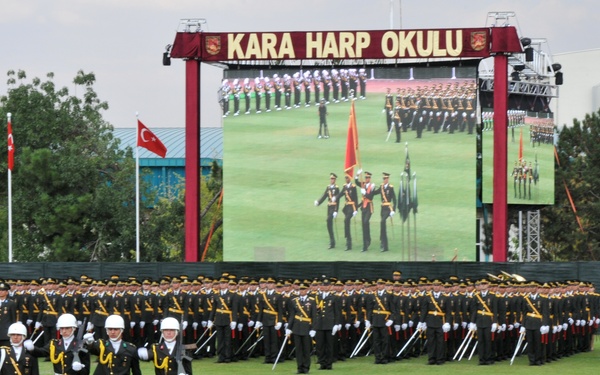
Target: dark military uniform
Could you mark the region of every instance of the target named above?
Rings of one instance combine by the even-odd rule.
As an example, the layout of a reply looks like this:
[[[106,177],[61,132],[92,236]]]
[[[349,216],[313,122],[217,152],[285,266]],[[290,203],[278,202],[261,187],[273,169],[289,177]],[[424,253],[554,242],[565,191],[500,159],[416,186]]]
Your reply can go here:
[[[316,333],[315,339],[316,341],[316,347],[317,359],[321,369],[331,369],[333,361],[333,343],[334,338],[332,334],[335,325],[337,331],[341,325],[341,313],[338,302],[337,296],[331,291],[323,293],[319,293],[315,298],[315,302],[317,310],[314,326]],[[325,281],[323,285],[327,286],[329,282]]]
[[[446,350],[446,337],[449,333],[452,322],[451,306],[448,302],[448,298],[440,292],[428,292],[425,298],[423,298],[421,308],[421,316],[420,320],[426,324],[427,328],[427,340],[428,364],[443,364],[446,359],[445,348]],[[437,283],[442,284],[438,281],[434,281],[434,286]]]
[[[316,306],[314,298],[306,296],[300,296],[293,299],[289,307],[289,313],[288,329],[292,331],[296,351],[297,373],[308,373],[310,369],[310,356],[312,349],[312,339],[310,336],[310,331],[314,330],[313,324],[316,318]],[[306,285],[301,285],[300,288],[306,288]]]
[[[389,184],[389,174],[384,172],[384,183],[374,190],[373,195],[380,194],[382,199],[381,208],[380,236],[381,244],[381,251],[385,252],[389,250],[388,243],[386,223],[387,219],[392,217],[394,215],[396,207],[396,195],[394,191],[393,185]]]
[[[29,353],[21,345],[21,352],[18,359],[16,355],[14,347],[0,347],[0,353],[4,351],[4,362],[0,364],[0,375],[39,375],[38,359]]]
[[[479,363],[483,365],[488,365],[494,363],[492,344],[497,326],[498,322],[498,304],[496,295],[486,290],[478,291],[474,294],[473,299],[471,315],[471,322],[476,324],[477,331],[478,347]],[[485,279],[478,284],[486,285],[490,284]]]
[[[84,367],[79,371],[74,371],[72,368],[74,355],[75,353],[71,348],[75,347],[79,344],[76,339],[72,340],[68,347],[66,346],[63,339],[53,339],[43,347],[39,348],[35,346],[31,354],[36,357],[49,357],[50,360],[53,366],[53,371],[55,374],[78,375],[90,375],[90,358],[89,353],[82,351],[78,353],[79,357],[79,361]]]
[[[334,229],[333,225],[333,221],[337,215],[338,207],[338,200],[335,198],[339,195],[340,191],[339,187],[335,184],[335,180],[338,176],[333,173],[329,176],[332,183],[327,186],[323,195],[319,200],[315,201],[315,205],[318,206],[326,200],[328,205],[326,221],[330,242],[329,249],[334,248],[336,243]]]
[[[371,242],[370,229],[370,219],[373,212],[373,204],[372,202],[374,194],[375,186],[370,180],[371,176],[371,173],[365,171],[365,177],[368,181],[360,182],[357,177],[354,182],[359,186],[361,186],[362,200],[360,204],[361,210],[361,217],[363,240],[363,246],[362,250],[363,252],[367,251],[369,246]]]
[[[141,375],[139,360],[136,346],[130,343],[123,341],[119,343],[118,351],[116,351],[110,341],[101,339],[96,341],[88,347],[90,353],[98,356],[98,364],[93,374],[96,375]]]
[[[352,177],[348,175],[345,176],[346,181],[336,199],[338,203],[342,196],[345,198],[345,203],[343,208],[344,218],[344,233],[346,241],[346,250],[351,250],[352,248],[351,219],[356,215],[357,211],[358,204],[357,191],[356,185],[352,183]]]
[[[393,305],[393,294],[389,293],[384,289],[385,285],[385,281],[379,279],[377,283],[379,290],[374,294],[370,304],[367,308],[367,320],[370,321],[373,332],[373,350],[375,357],[375,364],[386,364],[389,360],[389,339],[391,332],[395,308]]]
[[[218,358],[217,362],[222,363],[229,363],[233,359],[232,346],[232,332],[231,323],[235,321],[237,325],[238,313],[238,295],[226,289],[222,289],[219,293],[215,294],[213,300],[213,307],[209,319],[213,323],[216,328],[216,333],[215,338],[218,346],[217,351]],[[223,279],[220,284],[224,284]]]
[[[263,328],[263,336],[265,357],[264,360],[265,363],[274,363],[278,353],[279,348],[279,344],[276,326],[280,329],[280,326],[283,322],[282,295],[270,287],[270,289],[265,292],[261,292],[258,301],[259,312],[256,320],[261,323]],[[273,279],[269,279],[269,284],[275,283]]]
[[[155,370],[155,375],[180,375],[178,372],[178,365],[175,356],[177,352],[179,343],[176,342],[171,352],[165,342],[152,344],[148,351],[148,359],[153,362]],[[185,374],[192,375],[192,362],[186,359],[182,359],[182,363]]]

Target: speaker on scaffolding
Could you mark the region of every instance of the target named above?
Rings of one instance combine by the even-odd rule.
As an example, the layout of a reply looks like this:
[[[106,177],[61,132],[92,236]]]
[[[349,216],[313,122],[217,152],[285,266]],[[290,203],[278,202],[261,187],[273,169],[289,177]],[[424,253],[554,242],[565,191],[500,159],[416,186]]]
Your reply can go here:
[[[528,62],[532,62],[534,59],[534,48],[532,47],[529,47],[525,48],[525,60]]]

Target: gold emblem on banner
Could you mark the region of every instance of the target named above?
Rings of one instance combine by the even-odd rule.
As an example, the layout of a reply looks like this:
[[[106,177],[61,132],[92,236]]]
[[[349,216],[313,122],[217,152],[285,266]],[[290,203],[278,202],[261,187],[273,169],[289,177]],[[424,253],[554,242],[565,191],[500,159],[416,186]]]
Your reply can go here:
[[[205,48],[207,52],[211,55],[214,55],[218,54],[221,50],[221,40],[220,36],[206,36],[205,41]]]
[[[477,31],[475,32],[471,32],[470,40],[471,48],[475,51],[479,51],[483,50],[486,46],[487,42],[487,33],[484,31]]]

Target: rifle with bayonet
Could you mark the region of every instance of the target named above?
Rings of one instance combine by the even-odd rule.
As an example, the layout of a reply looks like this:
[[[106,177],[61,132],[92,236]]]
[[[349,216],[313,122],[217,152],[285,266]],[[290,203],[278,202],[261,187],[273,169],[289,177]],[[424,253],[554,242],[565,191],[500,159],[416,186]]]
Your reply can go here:
[[[73,362],[77,362],[81,363],[79,355],[80,351],[86,353],[89,351],[84,347],[85,341],[83,340],[83,336],[85,332],[86,322],[87,318],[80,324],[79,324],[77,328],[76,343],[71,349],[73,353]]]
[[[192,361],[192,358],[186,354],[185,349],[183,342],[183,331],[184,330],[180,329],[178,334],[177,343],[177,348],[175,358],[177,365],[177,375],[188,375],[183,364],[183,360]],[[182,327],[182,324],[179,325]]]

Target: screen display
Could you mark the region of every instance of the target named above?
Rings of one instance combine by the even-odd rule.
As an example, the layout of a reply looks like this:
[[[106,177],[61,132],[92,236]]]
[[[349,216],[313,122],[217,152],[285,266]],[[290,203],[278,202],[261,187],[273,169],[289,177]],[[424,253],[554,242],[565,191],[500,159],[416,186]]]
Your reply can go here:
[[[255,69],[246,68],[225,70],[218,96],[222,111],[224,132],[223,174],[224,178],[224,232],[223,259],[230,261],[475,261],[476,223],[476,148],[478,114],[476,66],[461,66],[457,64],[431,67],[402,65],[390,66],[314,66]],[[535,162],[534,156],[527,156],[527,161]],[[356,198],[351,194],[356,187]]]

